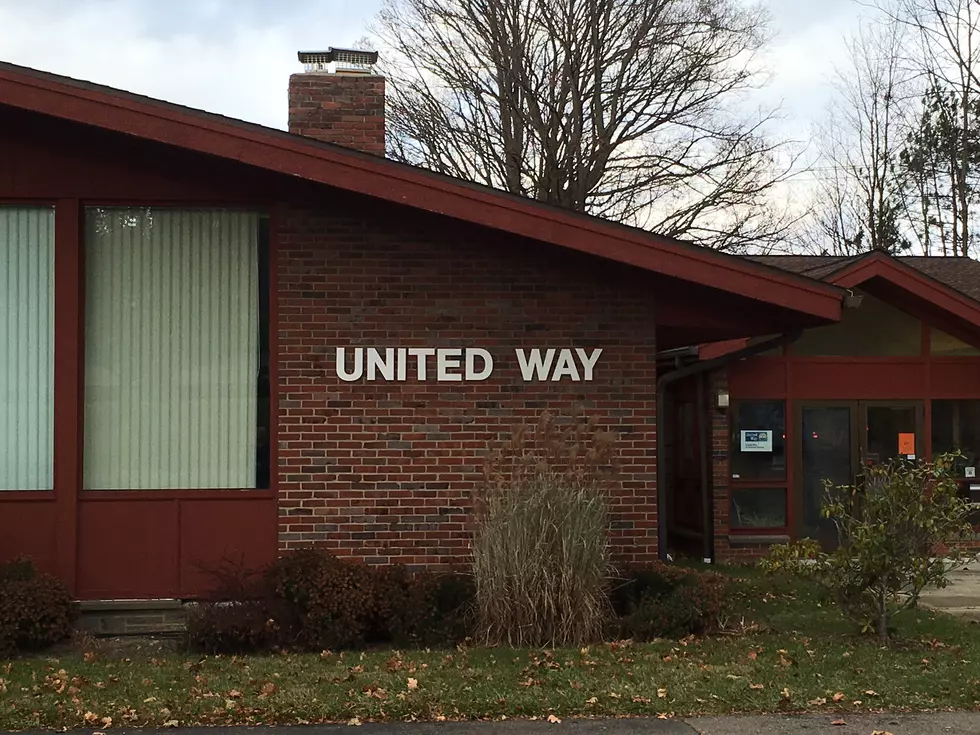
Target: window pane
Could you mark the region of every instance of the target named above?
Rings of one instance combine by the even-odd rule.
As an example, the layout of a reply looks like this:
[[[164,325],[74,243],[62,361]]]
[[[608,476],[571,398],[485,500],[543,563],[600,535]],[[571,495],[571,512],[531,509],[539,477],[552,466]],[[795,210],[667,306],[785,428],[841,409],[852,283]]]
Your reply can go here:
[[[792,354],[804,356],[909,356],[920,355],[922,350],[921,321],[867,294],[862,294],[863,300],[859,308],[843,310],[841,322],[834,325],[807,330],[800,339],[791,346]]]
[[[187,489],[255,487],[258,469],[260,345],[259,218],[256,214],[221,211],[182,211],[147,209],[91,209],[86,212],[85,456],[84,481],[85,489]]]
[[[786,490],[782,488],[774,489],[733,489],[731,496],[730,524],[731,528],[785,528],[787,524]]]
[[[970,345],[955,337],[934,328],[930,328],[930,350],[932,355],[939,356],[980,356],[980,350]]]
[[[961,451],[965,458],[957,463],[957,475],[961,478],[967,478],[967,468],[973,468],[973,476],[980,474],[977,463],[980,455],[980,400],[933,400],[932,405],[932,448],[934,456],[957,450]]]
[[[731,460],[731,472],[734,479],[767,480],[785,479],[786,474],[785,435],[785,404],[781,401],[742,401],[737,404],[733,424]]]
[[[53,486],[53,453],[54,295],[54,213],[52,208],[0,207],[0,490],[51,490]]]

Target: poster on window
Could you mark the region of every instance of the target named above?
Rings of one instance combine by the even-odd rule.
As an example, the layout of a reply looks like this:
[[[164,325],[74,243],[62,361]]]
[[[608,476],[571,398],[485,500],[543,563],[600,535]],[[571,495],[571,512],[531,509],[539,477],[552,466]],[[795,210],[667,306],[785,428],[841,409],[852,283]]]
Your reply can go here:
[[[742,430],[741,437],[740,448],[742,452],[773,452],[772,439],[773,432],[770,430]]]

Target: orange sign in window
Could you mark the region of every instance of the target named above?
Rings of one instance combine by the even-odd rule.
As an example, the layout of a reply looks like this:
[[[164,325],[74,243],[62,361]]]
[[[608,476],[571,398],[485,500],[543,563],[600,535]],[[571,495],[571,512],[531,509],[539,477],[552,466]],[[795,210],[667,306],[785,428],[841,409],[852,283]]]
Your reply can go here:
[[[915,433],[899,433],[898,438],[898,453],[901,455],[915,455]]]

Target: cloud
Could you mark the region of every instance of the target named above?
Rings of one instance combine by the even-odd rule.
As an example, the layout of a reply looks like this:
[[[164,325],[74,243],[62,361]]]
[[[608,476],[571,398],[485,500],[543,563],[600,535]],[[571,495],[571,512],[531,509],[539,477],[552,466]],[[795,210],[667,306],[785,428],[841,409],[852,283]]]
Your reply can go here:
[[[311,0],[307,2],[278,3],[250,0],[235,3],[229,0],[164,3],[135,0],[101,0],[77,3],[52,0],[35,0],[30,4],[11,0],[0,0],[0,60],[91,81],[283,129],[286,125],[288,75],[300,70],[296,55],[297,49],[349,45],[362,35],[380,0]]]

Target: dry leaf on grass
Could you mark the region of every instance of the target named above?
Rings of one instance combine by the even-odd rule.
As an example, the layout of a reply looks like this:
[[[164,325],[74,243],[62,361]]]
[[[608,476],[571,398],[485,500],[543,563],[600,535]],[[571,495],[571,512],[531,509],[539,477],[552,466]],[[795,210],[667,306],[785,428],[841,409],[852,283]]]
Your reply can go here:
[[[410,690],[416,690],[418,687],[418,680],[415,678],[407,678],[407,688]]]
[[[548,722],[554,724],[561,724],[562,720],[553,714],[550,714],[547,719]]]

